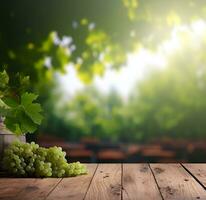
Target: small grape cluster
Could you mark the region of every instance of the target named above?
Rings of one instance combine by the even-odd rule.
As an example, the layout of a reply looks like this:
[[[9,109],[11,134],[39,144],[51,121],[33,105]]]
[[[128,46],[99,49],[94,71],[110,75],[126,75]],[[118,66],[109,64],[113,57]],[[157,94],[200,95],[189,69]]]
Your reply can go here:
[[[29,143],[24,143],[16,141],[5,150],[4,154],[3,163],[4,169],[8,171],[11,174],[20,177],[66,177],[82,175],[87,173],[86,166],[78,162],[72,163],[68,163],[65,157],[66,153],[62,149],[61,147],[56,147],[45,148],[41,147],[33,142]]]

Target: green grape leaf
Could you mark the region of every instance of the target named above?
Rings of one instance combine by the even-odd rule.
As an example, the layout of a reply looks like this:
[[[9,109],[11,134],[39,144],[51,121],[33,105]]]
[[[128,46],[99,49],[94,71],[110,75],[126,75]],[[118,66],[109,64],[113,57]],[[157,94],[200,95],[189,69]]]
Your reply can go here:
[[[10,117],[6,117],[6,120],[5,118],[4,123],[8,129],[17,135],[19,135],[23,134],[22,130],[21,130],[20,126],[14,118]]]
[[[42,110],[40,104],[33,102],[37,99],[38,95],[31,93],[27,92],[23,93],[29,86],[29,76],[24,76],[19,73],[17,73],[13,79],[9,80],[9,77],[6,71],[2,71],[0,74],[0,116],[5,117],[4,123],[8,129],[17,135],[28,133],[33,133],[37,129],[37,125],[39,125],[43,118],[41,114]]]
[[[7,116],[4,122],[7,128],[16,134],[19,135],[27,133],[33,133],[37,128],[37,124],[33,122],[33,121],[25,112],[24,107],[23,109],[22,105],[20,105],[16,108],[13,108],[11,112],[12,114],[12,115]]]
[[[0,108],[10,109],[9,108],[9,106],[5,103],[4,102],[1,98],[0,100]]]
[[[33,101],[37,99],[38,95],[31,93],[25,92],[27,93],[22,94],[21,97],[21,104],[25,106],[29,106],[27,105],[32,104]]]
[[[17,102],[12,98],[8,97],[4,97],[3,100],[5,103],[7,105],[12,108],[14,108],[18,106],[19,105],[18,102]]]
[[[23,106],[23,108],[26,114],[31,118],[34,123],[39,124],[40,124],[43,118],[41,114],[42,110],[41,105],[37,103],[33,103],[33,101],[37,99],[38,95],[36,95],[32,93],[27,93],[27,92],[21,95],[21,106]]]
[[[28,133],[26,132],[32,133],[37,129],[37,125],[34,123],[33,122],[27,115],[23,114],[21,115],[20,116],[20,121],[21,125],[20,126],[23,133]]]
[[[8,115],[10,111],[10,107],[1,99],[0,100],[0,116],[7,116]]]

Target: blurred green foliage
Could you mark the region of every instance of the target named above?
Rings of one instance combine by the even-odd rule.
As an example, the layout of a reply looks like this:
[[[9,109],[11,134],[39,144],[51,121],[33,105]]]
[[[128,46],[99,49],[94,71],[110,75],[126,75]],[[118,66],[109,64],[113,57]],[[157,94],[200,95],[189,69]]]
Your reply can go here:
[[[148,74],[146,78],[139,82],[134,88],[128,101],[124,101],[120,95],[114,91],[107,95],[103,94],[99,91],[93,88],[88,87],[77,94],[59,107],[54,110],[58,119],[62,119],[63,124],[59,125],[56,129],[51,128],[50,132],[54,134],[61,134],[71,140],[77,140],[82,137],[89,136],[97,137],[103,140],[108,140],[128,142],[141,141],[146,141],[163,137],[186,138],[195,140],[205,138],[205,132],[206,126],[205,122],[206,118],[206,81],[205,52],[206,48],[205,33],[204,31],[201,37],[196,35],[192,32],[183,29],[176,37],[180,38],[179,45],[176,50],[165,55],[167,58],[167,65],[163,68],[155,68]],[[61,101],[61,95],[57,95],[53,100]],[[60,131],[64,127],[64,131]]]
[[[35,82],[35,85],[46,79],[52,79],[53,70],[64,72],[65,65],[70,62],[75,64],[79,73],[79,77],[86,82],[90,81],[94,74],[103,74],[107,65],[114,67],[119,67],[125,62],[127,53],[138,47],[141,43],[152,48],[156,46],[163,38],[167,38],[170,32],[175,25],[181,23],[187,23],[199,18],[205,18],[206,12],[205,0],[181,0],[168,1],[160,0],[156,1],[150,0],[145,1],[141,0],[103,1],[90,0],[88,1],[78,0],[74,1],[62,0],[58,1],[52,0],[37,1],[25,0],[17,1],[7,0],[3,0],[1,5],[0,20],[1,24],[0,29],[0,42],[1,46],[0,53],[0,63],[1,69],[6,63],[8,73],[13,74],[17,72],[21,72],[25,75],[30,75],[31,81]],[[45,61],[50,59],[49,63]]]
[[[87,1],[81,0],[61,0],[57,1],[53,0],[23,0],[19,1],[3,0],[1,4],[0,21],[0,71],[6,69],[12,82],[18,80],[15,75],[19,72],[21,77],[30,76],[31,82],[29,90],[37,92],[45,110],[45,123],[42,130],[64,135],[70,139],[76,139],[84,135],[94,135],[104,139],[110,138],[114,140],[132,141],[167,133],[173,136],[195,136],[202,136],[204,128],[205,105],[204,68],[205,59],[204,52],[204,44],[198,49],[185,46],[185,51],[179,52],[171,58],[167,68],[161,71],[155,72],[133,91],[133,96],[128,103],[123,102],[118,95],[113,92],[107,96],[102,96],[99,92],[91,90],[79,94],[73,99],[60,107],[56,106],[59,96],[51,94],[55,87],[55,73],[65,73],[67,64],[72,63],[77,70],[79,78],[86,83],[90,83],[95,75],[103,76],[106,67],[120,68],[126,61],[128,52],[132,52],[142,46],[155,50],[160,43],[170,35],[172,29],[179,24],[189,23],[198,19],[206,19],[206,6],[204,0],[175,0],[171,1],[159,0],[131,0],[113,1],[107,0],[103,1],[91,0]],[[200,67],[203,72],[201,76],[195,77]],[[39,122],[34,115],[28,114],[34,121]],[[18,87],[18,83],[14,83],[17,89],[23,87]],[[4,84],[1,77],[0,86]],[[191,59],[188,64],[188,58]]]
[[[206,50],[205,31],[204,35],[196,40],[194,40],[192,34],[185,34],[179,44],[180,48],[172,53],[168,58],[168,63],[165,69],[161,70],[155,70],[143,81],[137,86],[138,93],[133,96],[130,108],[138,113],[137,119],[138,123],[137,125],[139,131],[140,130],[144,133],[144,137],[155,137],[159,135],[164,136],[193,138],[194,139],[205,137],[206,104],[206,85],[205,48]]]

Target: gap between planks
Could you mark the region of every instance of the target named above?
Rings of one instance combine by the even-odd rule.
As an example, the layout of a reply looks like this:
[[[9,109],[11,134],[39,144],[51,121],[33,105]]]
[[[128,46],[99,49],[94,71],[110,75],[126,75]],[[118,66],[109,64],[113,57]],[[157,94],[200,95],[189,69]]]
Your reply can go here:
[[[152,164],[150,165],[151,169],[153,172],[161,193],[163,197],[163,199],[168,200],[180,200],[206,199],[206,192],[204,188],[198,183],[190,173],[188,173],[182,165],[178,164],[160,164],[156,163],[158,164]]]
[[[143,200],[141,199],[148,200],[153,199],[158,200],[162,200],[161,195],[154,178],[151,170],[148,164],[99,164],[95,174],[94,175],[89,188],[85,196],[85,200],[91,200],[95,199],[102,200],[130,200],[128,199],[137,200]]]
[[[181,166],[196,180],[206,191],[206,165],[204,164],[194,163],[196,164],[185,163],[181,163]]]
[[[92,200],[96,199],[101,200],[105,199],[106,200],[120,200],[121,198],[121,192],[122,188],[121,183],[121,175],[122,173],[121,164],[99,164],[95,174],[93,178],[89,188],[85,197],[85,200]]]
[[[123,167],[123,199],[128,200],[130,199],[135,200],[143,200],[141,199],[148,200],[153,199],[158,200],[162,200],[162,197],[159,190],[154,177],[150,168],[148,164],[124,164]]]
[[[89,184],[87,188],[86,192],[83,198],[83,200],[85,200],[85,198],[86,196],[92,181],[96,172],[99,165],[98,163],[96,167],[96,168],[93,174]]]
[[[72,200],[84,199],[85,194],[88,190],[91,181],[94,175],[97,168],[97,164],[87,164],[88,171],[89,171],[88,175],[84,175],[75,177],[63,178],[62,180],[55,188],[47,197],[46,199],[49,200],[54,200],[58,199],[59,200],[63,200],[67,199]]]

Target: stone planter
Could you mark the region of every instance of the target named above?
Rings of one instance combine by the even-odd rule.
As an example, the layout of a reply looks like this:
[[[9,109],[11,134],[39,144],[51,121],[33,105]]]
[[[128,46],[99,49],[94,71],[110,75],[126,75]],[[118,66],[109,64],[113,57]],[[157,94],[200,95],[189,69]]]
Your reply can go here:
[[[22,142],[26,142],[26,138],[25,135],[17,136],[7,129],[3,123],[4,122],[0,122],[0,161],[1,163],[1,159],[2,159],[5,148],[14,141],[16,140],[20,140]]]

